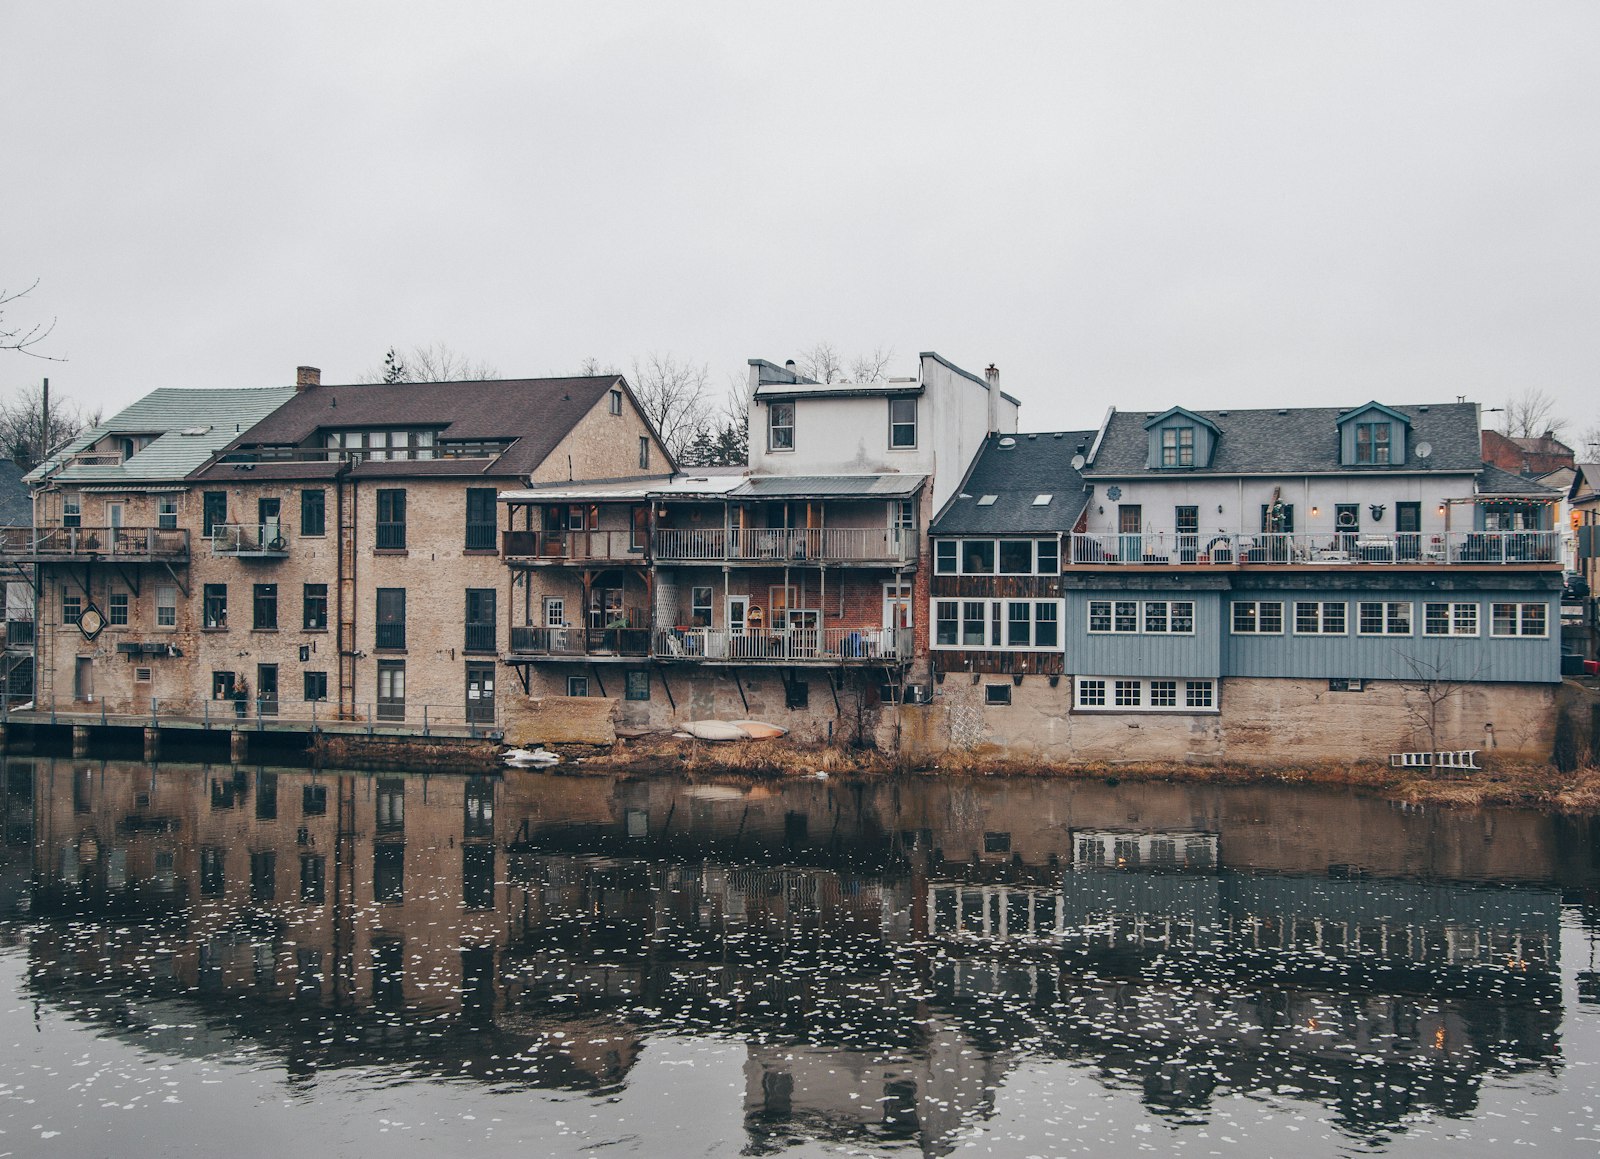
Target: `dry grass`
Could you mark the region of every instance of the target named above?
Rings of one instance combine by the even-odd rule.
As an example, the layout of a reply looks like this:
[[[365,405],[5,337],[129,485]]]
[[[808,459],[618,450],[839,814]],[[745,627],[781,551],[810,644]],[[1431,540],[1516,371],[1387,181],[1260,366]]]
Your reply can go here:
[[[1600,769],[1589,767],[1564,775],[1548,764],[1504,762],[1478,772],[1399,770],[1377,761],[1317,762],[1278,766],[1219,765],[1177,762],[1085,762],[1069,765],[1001,758],[993,753],[949,751],[924,767],[902,767],[891,757],[877,752],[780,740],[712,743],[692,739],[654,737],[620,742],[611,752],[586,757],[581,768],[593,771],[767,777],[827,775],[874,778],[896,775],[962,777],[1040,777],[1206,784],[1268,784],[1335,786],[1411,802],[1464,807],[1513,805],[1565,812],[1600,812]]]

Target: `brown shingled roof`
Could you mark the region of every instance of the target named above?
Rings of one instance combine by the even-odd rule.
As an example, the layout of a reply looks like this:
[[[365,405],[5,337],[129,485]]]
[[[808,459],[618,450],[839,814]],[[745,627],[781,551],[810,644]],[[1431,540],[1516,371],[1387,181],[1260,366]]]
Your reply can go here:
[[[513,443],[491,466],[482,460],[437,460],[395,464],[410,473],[466,473],[522,476],[531,473],[612,387],[628,388],[620,376],[498,380],[434,383],[369,384],[308,387],[240,436],[234,447],[303,445],[320,429],[373,429],[425,425],[441,428],[441,440],[514,439]]]

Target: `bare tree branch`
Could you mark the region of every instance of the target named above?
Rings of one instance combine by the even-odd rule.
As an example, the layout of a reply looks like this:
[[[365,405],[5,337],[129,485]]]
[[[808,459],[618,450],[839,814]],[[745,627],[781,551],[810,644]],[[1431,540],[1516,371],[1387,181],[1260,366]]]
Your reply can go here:
[[[83,431],[98,424],[101,418],[101,410],[85,411],[76,404],[60,396],[52,399],[48,436],[41,439],[43,392],[40,386],[21,388],[0,403],[0,453],[26,468],[31,468],[50,453],[74,439]]]
[[[869,354],[858,354],[851,362],[851,381],[862,383],[881,381],[886,377],[894,353],[892,349],[886,350],[879,345]]]
[[[498,369],[488,362],[473,359],[456,351],[442,340],[430,344],[414,346],[400,355],[393,346],[387,350],[382,368],[367,371],[362,377],[362,382],[377,383],[479,381],[500,377]]]
[[[1441,752],[1441,732],[1444,726],[1442,718],[1446,708],[1480,678],[1482,663],[1481,658],[1471,672],[1463,676],[1450,676],[1451,662],[1442,652],[1436,653],[1431,659],[1407,652],[1398,654],[1407,671],[1399,677],[1405,697],[1403,707],[1407,716],[1428,741],[1428,752]],[[1449,642],[1441,640],[1438,645],[1442,648]],[[1462,748],[1470,746],[1452,745],[1448,748]]]
[[[594,377],[621,374],[620,368],[603,362],[594,356],[585,357],[578,370],[577,377]]]
[[[820,341],[801,353],[796,360],[796,365],[800,374],[817,382],[826,384],[844,380],[845,370],[843,361],[836,348],[830,342]]]
[[[39,284],[38,278],[23,290],[12,292],[0,287],[0,350],[12,350],[45,360],[54,361],[66,361],[61,357],[47,355],[31,349],[51,334],[56,326],[56,319],[52,318],[48,323],[36,323],[31,326],[23,325],[8,327],[4,319],[5,308],[32,292]]]
[[[708,366],[678,360],[674,355],[654,353],[642,359],[634,358],[631,384],[642,408],[652,423],[666,448],[675,459],[682,459],[709,424],[710,410],[706,397]]]
[[[1530,387],[1515,398],[1508,400],[1504,409],[1503,432],[1509,438],[1536,438],[1547,434],[1557,436],[1565,425],[1565,420],[1555,417],[1556,400],[1544,391]]]

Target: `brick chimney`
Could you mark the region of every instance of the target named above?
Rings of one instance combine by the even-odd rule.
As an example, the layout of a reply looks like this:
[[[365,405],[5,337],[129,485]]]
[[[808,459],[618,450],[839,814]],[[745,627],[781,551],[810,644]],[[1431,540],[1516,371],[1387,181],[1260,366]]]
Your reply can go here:
[[[992,363],[985,369],[985,377],[988,391],[987,398],[987,431],[991,434],[998,433],[999,425],[999,408],[1000,378],[998,368]]]
[[[296,383],[296,391],[303,391],[308,387],[320,385],[320,369],[315,366],[297,366]]]

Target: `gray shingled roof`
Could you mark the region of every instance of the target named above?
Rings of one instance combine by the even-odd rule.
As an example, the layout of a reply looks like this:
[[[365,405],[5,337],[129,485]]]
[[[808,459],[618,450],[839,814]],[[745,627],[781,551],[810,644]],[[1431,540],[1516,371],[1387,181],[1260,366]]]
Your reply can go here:
[[[238,436],[240,431],[263,419],[296,395],[293,388],[217,389],[161,388],[150,393],[103,423],[87,431],[29,473],[28,480],[35,483],[50,475],[59,482],[110,485],[131,485],[183,479]],[[108,434],[158,434],[157,438],[120,465],[82,465],[70,463],[70,457],[85,450]]]
[[[513,439],[511,446],[486,468],[482,460],[426,460],[364,464],[358,471],[387,466],[392,474],[490,474],[497,476],[528,476],[611,388],[629,389],[619,375],[585,377],[429,383],[368,384],[309,387],[298,392],[282,408],[246,430],[238,440],[239,447],[303,445],[321,430],[376,429],[404,426],[437,426],[444,441]]]
[[[1308,408],[1193,411],[1221,430],[1210,467],[1182,469],[1184,473],[1212,475],[1325,472],[1382,472],[1423,468],[1413,451],[1423,441],[1433,446],[1426,470],[1476,473],[1483,466],[1477,406],[1469,403],[1400,406],[1383,404],[1412,422],[1407,462],[1400,467],[1340,465],[1338,421],[1353,408]],[[1114,412],[1095,457],[1083,474],[1090,478],[1171,475],[1174,469],[1148,469],[1148,433],[1143,425],[1159,411]]]
[[[1481,496],[1527,496],[1532,498],[1555,499],[1560,497],[1560,492],[1544,485],[1531,478],[1508,472],[1489,463],[1484,463],[1481,474],[1476,481],[1476,493]]]
[[[988,436],[960,489],[935,519],[929,534],[1001,534],[1009,532],[1065,532],[1073,529],[1087,501],[1086,485],[1071,461],[1074,455],[1091,445],[1096,431]],[[1040,494],[1051,494],[1050,503],[1040,506],[1034,502]],[[979,506],[986,495],[996,496],[992,504]]]

